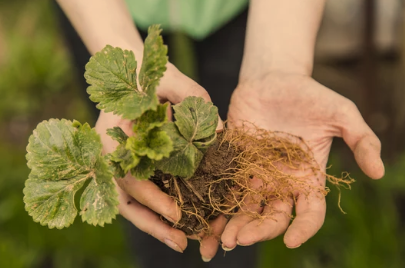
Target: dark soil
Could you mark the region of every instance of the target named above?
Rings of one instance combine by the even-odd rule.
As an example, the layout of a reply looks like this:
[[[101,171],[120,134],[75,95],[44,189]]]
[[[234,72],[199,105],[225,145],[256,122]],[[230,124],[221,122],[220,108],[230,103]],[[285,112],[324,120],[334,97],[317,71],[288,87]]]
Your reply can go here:
[[[215,200],[216,205],[225,203],[225,198],[230,192],[232,185],[232,180],[221,180],[225,177],[229,177],[229,173],[235,172],[232,170],[237,166],[233,160],[238,153],[235,147],[226,142],[221,143],[218,141],[207,150],[201,163],[194,176],[187,180],[182,179],[159,171],[155,171],[155,175],[150,178],[161,190],[176,199],[182,210],[182,218],[178,223],[174,224],[167,222],[174,227],[183,231],[188,235],[197,234],[206,229],[206,223],[216,218],[220,213],[214,209],[210,202],[209,193],[209,188],[212,184],[210,194],[211,200]],[[198,217],[194,214],[201,216],[205,222]],[[227,176],[223,175],[226,171]],[[181,198],[179,195],[180,190]]]

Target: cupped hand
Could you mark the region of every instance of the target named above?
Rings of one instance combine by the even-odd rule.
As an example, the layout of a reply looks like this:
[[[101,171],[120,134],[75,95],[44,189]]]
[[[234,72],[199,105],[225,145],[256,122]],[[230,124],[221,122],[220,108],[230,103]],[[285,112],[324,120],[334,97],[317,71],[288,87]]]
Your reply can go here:
[[[244,121],[250,122],[261,128],[273,131],[281,131],[302,137],[307,143],[321,169],[325,172],[333,137],[342,137],[354,154],[357,163],[364,173],[373,179],[380,179],[384,174],[384,166],[380,157],[381,145],[379,140],[363,119],[354,103],[320,84],[308,76],[278,72],[274,72],[257,79],[241,81],[232,97],[228,115],[230,127],[237,127]],[[285,232],[284,242],[288,248],[296,248],[313,236],[323,226],[326,210],[325,198],[321,198],[317,195],[306,195],[298,193],[296,197],[295,210],[296,216],[290,225],[293,201],[289,204],[278,202],[262,207],[258,204],[247,209],[264,214],[270,207],[279,211],[273,218],[262,221],[256,220],[246,215],[236,215],[228,223],[221,237],[224,250],[231,250],[237,245],[250,245],[260,241],[272,239]],[[312,185],[325,186],[325,176],[311,178]]]
[[[173,228],[161,221],[159,215],[174,223],[180,220],[181,216],[181,212],[175,201],[171,197],[164,193],[152,182],[138,180],[129,174],[122,178],[116,179],[116,187],[118,194],[120,214],[135,225],[139,229],[151,235],[178,252],[183,252],[187,246],[187,236],[181,231]],[[174,104],[178,103],[188,96],[197,96],[202,97],[207,101],[211,101],[207,92],[199,85],[181,73],[172,65],[168,63],[168,68],[157,90],[157,94],[160,101],[164,102],[168,101]],[[99,118],[96,124],[96,131],[100,134],[104,153],[112,153],[119,144],[106,134],[106,129],[118,126],[129,136],[133,135],[132,130],[132,122],[115,115],[101,111]],[[219,219],[212,223],[214,231],[211,236],[202,236],[200,251],[203,259],[208,260],[214,256],[218,248],[219,238],[214,238],[220,236],[226,223]],[[222,129],[222,121],[220,120],[218,125],[218,129]]]

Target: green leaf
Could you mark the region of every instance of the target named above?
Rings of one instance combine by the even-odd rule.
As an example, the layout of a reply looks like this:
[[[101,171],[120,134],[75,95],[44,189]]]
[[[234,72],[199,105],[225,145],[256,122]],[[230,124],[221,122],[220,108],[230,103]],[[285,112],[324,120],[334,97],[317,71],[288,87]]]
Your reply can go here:
[[[101,156],[102,146],[99,135],[86,124],[82,125],[76,121],[51,119],[40,123],[30,137],[27,152],[28,167],[31,171],[24,190],[24,197],[25,207],[29,214],[38,222],[51,228],[61,228],[69,226],[77,215],[77,210],[74,203],[74,195],[84,184],[86,180],[91,179],[102,182],[95,186],[98,191],[106,191],[96,187],[113,186],[109,190],[111,194],[111,200],[116,199],[115,188],[112,182],[112,173],[104,168],[107,164]],[[87,221],[102,225],[106,222],[111,222],[112,216],[111,211],[115,211],[116,202],[110,202],[115,207],[100,207],[99,215],[110,215],[111,218],[104,217],[99,219],[94,219],[88,215]],[[89,202],[94,200],[87,198]],[[106,183],[109,179],[110,184]]]
[[[90,95],[91,100],[98,103],[97,108],[102,109],[106,112],[112,112],[123,117],[123,118],[133,120],[137,118],[144,112],[151,109],[155,110],[158,103],[157,95],[155,94],[156,88],[152,87],[142,91],[137,88],[137,77],[136,72],[137,64],[133,51],[124,50],[107,45],[102,51],[95,54],[86,65],[85,79],[89,85],[87,91]],[[147,49],[146,43],[144,48]]]
[[[158,160],[162,159],[164,157],[169,157],[170,153],[173,149],[173,143],[169,136],[167,135],[165,131],[160,130],[159,128],[155,128],[147,133],[136,136],[130,137],[127,141],[126,149],[130,150],[141,156],[146,156],[151,159]]]
[[[134,125],[133,130],[135,134],[146,133],[155,128],[163,126],[164,123],[168,121],[167,112],[169,105],[169,103],[164,103],[166,104],[162,104],[158,105],[156,111],[152,110],[149,110],[142,114],[140,118],[137,119],[135,124]]]
[[[120,178],[124,177],[126,173],[127,173],[139,163],[140,159],[140,157],[135,154],[136,153],[126,148],[126,143],[124,144],[125,143],[118,145],[115,151],[110,155],[110,161],[111,161],[120,165],[119,166],[122,170],[123,172],[118,171],[118,173],[123,176],[119,176],[119,179]]]
[[[82,217],[83,222],[86,222],[95,226],[99,225],[103,227],[105,223],[111,223],[118,213],[118,195],[115,189],[115,186],[112,179],[111,179],[113,175],[108,166],[105,159],[100,157],[95,168],[95,175],[81,196],[80,205],[81,210],[80,214]]]
[[[144,43],[143,61],[139,75],[140,84],[144,92],[147,92],[151,90],[154,92],[159,83],[159,81],[163,74],[166,70],[166,65],[168,61],[167,54],[167,46],[163,45],[163,40],[160,34],[162,30],[159,25],[151,25],[148,30],[148,35]]]
[[[187,178],[192,176],[197,168],[203,157],[203,153],[195,147],[193,143],[188,141],[182,136],[174,123],[169,122],[162,127],[162,128],[169,136],[173,142],[173,150],[169,158],[164,158],[156,163],[156,168],[166,173],[170,173],[174,176],[178,176]]]
[[[114,178],[124,178],[126,174],[126,173],[122,167],[120,162],[118,162],[110,161],[111,168],[113,169],[114,174]],[[106,155],[109,157],[112,155],[110,154],[111,155]]]
[[[83,126],[74,127],[72,122],[64,119],[60,120],[54,119],[41,122],[33,132],[29,139],[29,143],[27,147],[28,152],[26,156],[28,161],[27,165],[31,170],[30,177],[34,176],[41,179],[52,180],[70,179],[80,174],[88,173],[94,166],[99,155],[101,154],[102,146],[99,135],[85,123]]]
[[[24,201],[26,210],[36,223],[37,221],[42,225],[48,225],[49,228],[56,228],[61,229],[71,225],[76,217],[77,213],[74,200],[75,193],[83,186],[87,178],[87,175],[79,175],[73,179],[57,181],[40,179],[34,175],[30,175],[30,179],[26,180],[24,191]]]
[[[131,174],[137,179],[142,180],[146,180],[150,178],[154,173],[155,168],[154,163],[152,160],[145,156],[143,157],[142,157],[139,163],[135,168],[131,169]]]
[[[195,141],[193,142],[194,146],[200,150],[200,151],[204,152],[212,145],[213,145],[217,138],[217,134],[215,132],[212,136],[201,140]]]
[[[126,141],[128,137],[120,127],[116,127],[108,129],[107,130],[107,134],[113,139],[119,142],[120,144],[126,142]]]
[[[212,102],[205,102],[204,98],[191,96],[186,98],[180,103],[174,106],[176,122],[175,122],[180,132],[186,140],[191,141],[198,140],[210,137],[214,134],[218,123],[218,111],[217,107],[212,104]]]

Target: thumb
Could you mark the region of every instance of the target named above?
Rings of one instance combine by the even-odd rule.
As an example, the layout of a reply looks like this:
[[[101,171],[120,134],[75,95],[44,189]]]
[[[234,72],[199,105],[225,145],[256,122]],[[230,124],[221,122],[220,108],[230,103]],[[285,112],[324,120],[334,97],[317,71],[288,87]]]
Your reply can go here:
[[[174,69],[168,67],[167,74],[163,77],[162,82],[162,86],[159,87],[157,92],[160,99],[167,100],[174,104],[180,103],[186,98],[190,96],[202,97],[206,102],[211,102],[211,99],[207,91],[201,86],[193,80],[188,77],[173,67]],[[223,129],[223,123],[220,117],[219,117],[217,129],[217,132],[221,132]]]
[[[342,128],[343,139],[353,152],[357,163],[364,173],[372,179],[379,179],[383,177],[385,172],[384,165],[381,159],[381,143],[379,139],[365,122],[357,108],[353,104],[354,108],[347,114],[347,121]]]

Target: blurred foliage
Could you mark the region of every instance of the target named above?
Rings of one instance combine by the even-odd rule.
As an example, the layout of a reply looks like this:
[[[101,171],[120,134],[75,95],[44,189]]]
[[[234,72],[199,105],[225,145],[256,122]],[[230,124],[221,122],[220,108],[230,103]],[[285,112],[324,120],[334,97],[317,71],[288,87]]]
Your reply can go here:
[[[102,229],[78,222],[66,230],[51,230],[33,222],[24,209],[22,198],[22,188],[28,173],[24,156],[28,135],[40,120],[52,117],[62,117],[84,121],[89,118],[86,106],[77,91],[69,58],[60,36],[48,1],[44,0],[30,1],[26,0],[10,1],[0,0],[0,267],[15,268],[40,268],[97,267],[119,268],[133,267],[132,258],[119,221]],[[342,207],[348,213],[343,215],[337,207],[338,191],[334,187],[328,198],[328,210],[325,223],[320,232],[307,243],[294,250],[285,248],[282,237],[262,244],[261,248],[260,267],[312,268],[382,268],[405,268],[405,257],[404,207],[398,206],[405,201],[405,157],[388,167],[385,178],[380,181],[371,181],[359,171],[354,171],[352,175],[357,181],[353,186],[351,191],[342,190]],[[330,162],[334,165],[330,172],[336,174],[345,166],[336,155]],[[186,49],[184,37],[178,36],[173,42],[180,52]],[[178,65],[191,66],[187,59],[178,59]],[[194,76],[195,70],[183,67],[191,71],[187,75]]]
[[[4,1],[0,1],[0,152],[0,267],[18,268],[53,267],[57,268],[80,267],[92,267],[119,268],[132,267],[132,257],[129,253],[119,222],[102,228],[97,228],[77,221],[72,228],[64,230],[51,230],[33,222],[24,209],[22,190],[29,171],[25,159],[25,148],[28,137],[33,128],[40,120],[52,117],[62,117],[84,121],[88,119],[88,109],[79,95],[68,55],[58,31],[49,1]]]
[[[8,13],[3,14],[7,19],[3,20],[2,35],[4,49],[5,53],[3,55],[0,62],[0,116],[3,117],[9,115],[23,115],[40,107],[44,100],[56,92],[60,91],[67,85],[71,84],[71,70],[70,65],[62,46],[60,38],[57,38],[57,30],[51,13],[46,9],[47,1],[31,2],[27,2],[23,6],[19,0],[19,5],[14,4],[7,9]]]

